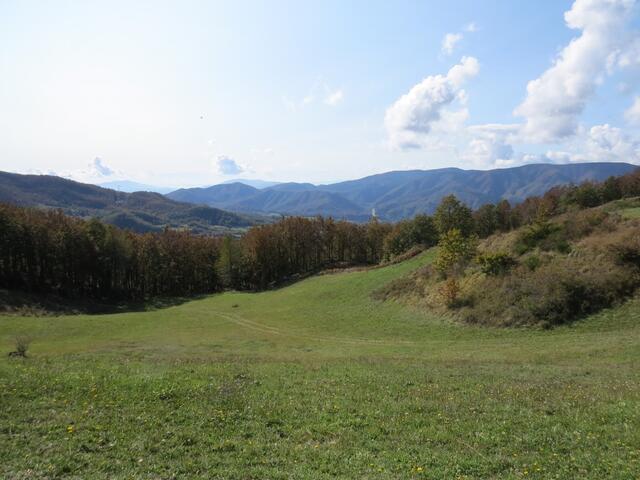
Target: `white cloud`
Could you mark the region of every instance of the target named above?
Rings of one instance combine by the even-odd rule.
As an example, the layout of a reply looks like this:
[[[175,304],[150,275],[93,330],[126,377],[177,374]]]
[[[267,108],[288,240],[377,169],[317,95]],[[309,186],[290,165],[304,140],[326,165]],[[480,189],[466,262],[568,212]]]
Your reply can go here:
[[[453,66],[448,72],[447,77],[450,82],[457,90],[466,80],[475,76],[479,73],[480,65],[476,58],[463,56],[459,64]]]
[[[444,37],[442,41],[441,48],[441,53],[445,55],[451,55],[453,52],[456,46],[463,38],[463,33],[447,33]]]
[[[224,155],[219,155],[216,160],[215,163],[218,173],[225,175],[233,175],[241,173],[244,171],[244,168],[237,163],[234,159],[228,156]]]
[[[464,98],[461,87],[464,82],[479,73],[479,62],[474,57],[463,57],[460,63],[452,67],[446,75],[436,75],[428,76],[412,88],[387,109],[385,116],[385,126],[388,134],[390,147],[403,149],[418,148],[423,147],[427,137],[435,123],[441,120],[447,106],[451,105],[456,99]]]
[[[465,31],[470,33],[477,32],[478,30],[478,28],[475,22],[470,22],[470,23],[466,25],[464,29]]]
[[[325,104],[331,106],[335,106],[340,103],[343,99],[344,98],[344,94],[342,90],[338,88],[338,90],[329,93],[325,96],[324,101]]]
[[[548,151],[541,157],[541,161],[556,163],[587,162],[624,162],[636,164],[640,163],[640,143],[626,134],[619,128],[604,124],[594,126],[580,134],[573,143],[568,145],[565,150],[556,150]]]
[[[573,40],[560,52],[553,65],[537,79],[530,81],[527,87],[527,95],[523,103],[515,109],[514,114],[524,117],[523,134],[533,141],[556,142],[575,134],[578,126],[578,118],[583,111],[587,101],[593,94],[611,62],[611,58],[619,48],[624,38],[625,25],[629,18],[634,0],[576,0],[569,11],[565,12],[565,20],[569,28],[581,30],[581,35]]]
[[[90,172],[97,176],[112,176],[115,172],[110,167],[106,165],[100,157],[96,157],[90,165],[89,164]]]
[[[640,124],[640,96],[636,96],[630,108],[625,111],[625,118],[629,123],[634,124]]]
[[[42,174],[58,176],[80,182],[90,183],[107,180],[105,179],[114,180],[120,179],[125,177],[123,172],[115,169],[105,163],[100,157],[96,157],[83,168],[68,170],[55,171],[51,170],[44,171],[38,170],[30,170],[25,173],[42,175]]]
[[[472,139],[469,143],[468,147],[462,155],[462,159],[469,161],[475,166],[481,168],[512,165],[519,161],[510,142],[520,126],[508,124],[487,124],[468,127],[467,132],[472,135]]]
[[[477,31],[477,27],[475,22],[471,22],[464,27],[461,32],[452,32],[446,33],[442,40],[441,45],[441,54],[447,56],[451,55],[456,48],[457,45],[462,41],[465,36],[463,32],[469,33],[473,33]]]
[[[620,161],[634,163],[640,162],[640,142],[632,139],[619,128],[605,124],[591,127],[586,143],[585,161]]]

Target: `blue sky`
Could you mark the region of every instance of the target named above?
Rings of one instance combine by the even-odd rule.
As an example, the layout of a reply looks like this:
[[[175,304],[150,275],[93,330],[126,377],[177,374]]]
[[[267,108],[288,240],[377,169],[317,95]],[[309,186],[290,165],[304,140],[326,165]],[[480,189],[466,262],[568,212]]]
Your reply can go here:
[[[175,186],[211,184],[236,177],[320,183],[354,178],[390,170],[452,166],[486,169],[535,162],[620,161],[640,163],[639,122],[640,45],[638,7],[633,0],[522,1],[362,2],[355,1],[289,2],[176,2],[41,2],[0,0],[0,170],[53,173],[96,183],[125,178],[153,184]]]

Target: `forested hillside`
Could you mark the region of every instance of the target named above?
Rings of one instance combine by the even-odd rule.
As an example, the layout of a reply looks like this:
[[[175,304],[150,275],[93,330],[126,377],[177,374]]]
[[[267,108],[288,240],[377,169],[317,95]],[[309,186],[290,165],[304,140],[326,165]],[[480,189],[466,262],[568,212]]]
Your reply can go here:
[[[204,188],[181,189],[167,195],[175,200],[207,205],[233,211],[271,213],[312,216],[319,215],[362,221],[368,219],[373,209],[380,218],[386,221],[397,221],[423,213],[432,214],[443,196],[453,194],[472,208],[478,208],[486,203],[495,203],[503,199],[513,203],[521,202],[528,197],[542,194],[554,186],[581,183],[585,181],[601,181],[610,176],[624,175],[637,167],[624,163],[585,163],[563,165],[541,164],[484,171],[449,168],[433,170],[394,171],[371,176],[356,180],[318,186],[307,183],[283,183],[268,188],[258,189],[240,183],[220,185]]]
[[[0,172],[0,201],[16,205],[60,209],[69,215],[86,218],[95,217],[113,225],[139,232],[160,231],[166,227],[187,229],[197,233],[219,233],[228,228],[247,227],[256,223],[264,222],[264,219],[241,215],[214,208],[173,201],[157,193],[149,192],[127,193],[47,175],[24,175]]]

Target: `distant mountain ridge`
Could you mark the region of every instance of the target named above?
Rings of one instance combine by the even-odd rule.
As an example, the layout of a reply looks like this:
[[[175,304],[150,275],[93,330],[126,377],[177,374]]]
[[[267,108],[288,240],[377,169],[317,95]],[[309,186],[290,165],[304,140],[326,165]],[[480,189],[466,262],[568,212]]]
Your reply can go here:
[[[42,175],[25,175],[0,172],[0,202],[44,208],[58,208],[70,215],[84,217],[97,217],[108,223],[139,232],[156,231],[168,226],[174,228],[185,228],[198,233],[215,233],[230,228],[249,227],[257,222],[249,216],[228,212],[217,208],[174,201],[158,193],[148,192],[127,193],[78,182],[54,176]]]
[[[169,198],[180,201],[207,205],[232,211],[271,214],[302,215],[306,216],[326,215],[353,220],[361,220],[370,217],[373,208],[381,219],[394,221],[414,216],[419,213],[433,213],[441,198],[452,193],[473,208],[505,199],[515,204],[530,196],[542,194],[554,186],[587,181],[601,181],[610,176],[618,176],[639,168],[631,163],[594,163],[564,164],[534,164],[517,167],[489,170],[464,170],[457,168],[426,170],[394,171],[327,185],[315,185],[308,183],[282,183],[270,187],[259,189],[240,183],[217,185],[211,187],[182,189],[166,194]]]
[[[233,179],[231,180],[227,180],[220,185],[236,183],[241,183],[255,188],[260,189],[271,187],[279,184],[282,182],[269,181],[257,179]]]
[[[128,180],[117,180],[115,181],[111,181],[98,184],[99,187],[130,193],[141,191],[152,192],[163,194],[169,193],[175,190],[175,187],[161,187]]]

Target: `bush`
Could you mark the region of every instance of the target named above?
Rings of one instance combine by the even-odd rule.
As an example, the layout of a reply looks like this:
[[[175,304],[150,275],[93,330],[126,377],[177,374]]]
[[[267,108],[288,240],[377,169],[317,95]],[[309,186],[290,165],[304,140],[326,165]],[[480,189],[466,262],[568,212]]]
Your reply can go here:
[[[455,278],[451,277],[446,280],[441,287],[439,291],[442,297],[445,304],[448,308],[454,308],[458,303],[458,299],[460,291],[460,287],[459,284]]]
[[[594,210],[583,210],[570,214],[564,222],[563,227],[567,238],[573,240],[577,240],[587,236],[599,229],[606,231],[611,231],[616,228],[615,222],[608,213],[600,209]]]
[[[537,255],[531,255],[527,257],[526,257],[523,263],[530,271],[534,271],[539,267],[542,265],[542,261],[540,257]]]
[[[498,253],[488,253],[480,255],[477,259],[477,263],[481,266],[481,271],[487,275],[501,275],[506,273],[513,267],[517,265],[517,261],[510,255],[506,253],[500,252]]]
[[[19,335],[14,338],[15,344],[15,350],[9,353],[9,356],[14,357],[19,357],[26,358],[28,349],[32,340],[29,336]]]
[[[636,234],[624,235],[619,241],[611,244],[609,248],[615,259],[618,264],[633,267],[636,269],[640,269],[640,235]]]
[[[640,283],[640,277],[627,266],[618,265],[603,256],[585,255],[581,257],[562,257],[541,266],[532,271],[527,268],[520,268],[503,277],[485,277],[485,280],[474,285],[470,294],[473,306],[464,312],[464,319],[469,322],[504,326],[545,324],[552,325],[563,324],[612,305],[630,296]]]
[[[534,249],[539,248],[544,251],[554,250],[563,253],[568,253],[571,249],[570,245],[566,237],[566,231],[559,225],[546,221],[537,222],[527,227],[520,235],[516,243],[515,248],[516,253],[521,255]]]

